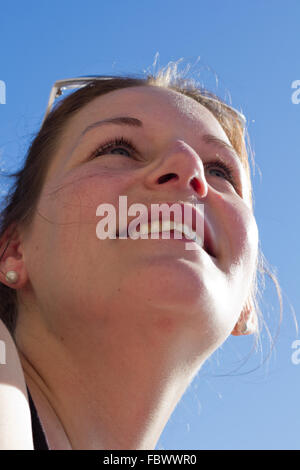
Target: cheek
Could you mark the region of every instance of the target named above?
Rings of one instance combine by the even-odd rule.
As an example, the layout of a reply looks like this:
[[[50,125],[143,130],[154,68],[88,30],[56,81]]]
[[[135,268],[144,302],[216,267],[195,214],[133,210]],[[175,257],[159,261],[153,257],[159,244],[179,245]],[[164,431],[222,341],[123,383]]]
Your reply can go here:
[[[121,193],[124,186],[124,180],[121,176],[115,175],[104,169],[100,170],[94,167],[71,172],[65,177],[58,180],[54,183],[47,185],[44,190],[39,205],[39,211],[53,223],[68,225],[73,224],[87,223],[89,224],[94,223],[95,227],[97,222],[96,210],[100,203],[109,203],[117,207],[119,193]]]
[[[222,206],[222,215],[226,232],[228,244],[228,252],[227,257],[231,271],[240,266],[242,267],[247,277],[251,276],[255,269],[258,250],[258,230],[254,215],[252,211],[242,199],[238,199],[234,201],[226,201],[224,198]]]
[[[100,218],[96,214],[97,207],[102,203],[109,203],[117,207],[118,195],[124,185],[124,181],[120,178],[111,176],[102,172],[89,170],[77,172],[50,183],[45,186],[38,205],[34,225],[34,238],[43,256],[39,262],[44,265],[64,262],[69,269],[73,259],[79,259],[80,253],[101,249],[101,245],[96,235],[96,228]]]
[[[26,251],[27,266],[30,279],[37,289],[42,289],[43,281],[59,290],[60,285],[66,286],[63,280],[67,277],[71,290],[86,278],[89,270],[93,271],[95,267],[99,270],[99,259],[104,260],[110,256],[106,243],[99,240],[96,235],[96,229],[99,218],[96,214],[96,209],[100,203],[109,203],[117,207],[118,199],[118,194],[124,190],[126,181],[117,175],[105,174],[94,169],[93,171],[78,171],[56,180],[48,183],[44,187],[30,231],[27,238]],[[39,256],[35,256],[38,251]]]

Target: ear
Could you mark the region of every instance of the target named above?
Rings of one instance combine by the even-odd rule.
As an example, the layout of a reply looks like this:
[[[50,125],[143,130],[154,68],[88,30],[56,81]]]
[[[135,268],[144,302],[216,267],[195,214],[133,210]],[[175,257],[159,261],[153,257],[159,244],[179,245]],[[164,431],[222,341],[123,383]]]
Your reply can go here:
[[[249,298],[246,303],[240,315],[239,319],[231,333],[234,336],[247,335],[255,333],[257,330],[258,325],[257,324],[257,314],[256,314],[253,302],[251,298]]]
[[[1,282],[9,287],[19,288],[24,286],[28,280],[27,272],[24,261],[22,241],[21,237],[20,232],[16,224],[12,225],[5,231],[0,240],[0,282]],[[8,271],[15,271],[18,275],[18,281],[15,283],[13,285],[6,280],[5,276]]]

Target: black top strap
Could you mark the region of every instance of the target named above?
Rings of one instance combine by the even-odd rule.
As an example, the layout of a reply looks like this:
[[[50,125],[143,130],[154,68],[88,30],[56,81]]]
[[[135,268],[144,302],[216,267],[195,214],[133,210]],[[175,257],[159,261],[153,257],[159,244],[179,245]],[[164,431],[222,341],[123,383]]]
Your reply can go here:
[[[45,434],[38,416],[37,411],[29,391],[28,386],[27,388],[26,386],[29,399],[29,403],[30,407],[31,415],[32,430],[33,436],[34,450],[49,450]]]

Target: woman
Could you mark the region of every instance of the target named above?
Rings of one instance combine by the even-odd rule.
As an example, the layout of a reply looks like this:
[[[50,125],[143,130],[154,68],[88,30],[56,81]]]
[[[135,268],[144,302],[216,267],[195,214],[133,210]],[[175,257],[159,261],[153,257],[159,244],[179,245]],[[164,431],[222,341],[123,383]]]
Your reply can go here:
[[[24,168],[17,175],[16,183],[2,217],[1,244],[1,338],[5,340],[7,361],[0,369],[0,405],[2,416],[0,442],[1,448],[96,449],[153,449],[171,414],[187,387],[204,362],[230,336],[257,332],[255,301],[258,252],[258,232],[252,209],[248,159],[244,140],[243,117],[209,93],[184,80],[173,80],[168,70],[144,79],[124,77],[73,80],[58,84],[82,87],[58,103],[47,115],[37,137],[32,142]],[[204,241],[191,250],[173,236],[169,239],[98,238],[96,234],[97,209],[102,202],[119,209],[119,195],[127,197],[128,205],[141,202],[149,209],[152,204],[169,203],[204,208]],[[55,87],[51,95],[51,103],[60,90]]]

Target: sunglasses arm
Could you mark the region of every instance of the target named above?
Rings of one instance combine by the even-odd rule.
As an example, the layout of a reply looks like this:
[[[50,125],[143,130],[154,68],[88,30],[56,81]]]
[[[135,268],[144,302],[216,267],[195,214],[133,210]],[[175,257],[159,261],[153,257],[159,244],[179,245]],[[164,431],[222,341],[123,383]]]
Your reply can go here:
[[[60,88],[54,85],[50,93],[47,108],[44,117],[41,127],[42,127],[52,107],[54,101],[57,96],[57,93],[59,89]]]

